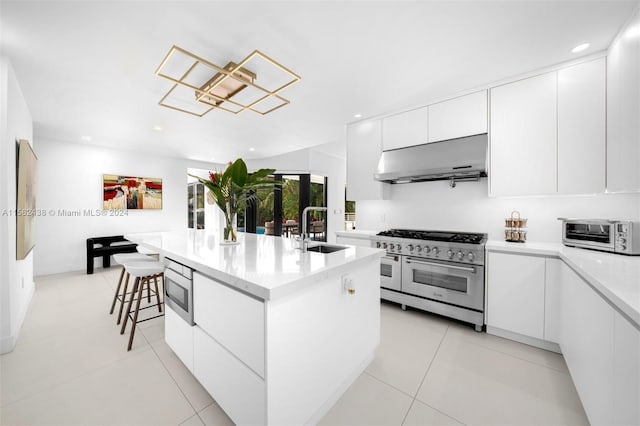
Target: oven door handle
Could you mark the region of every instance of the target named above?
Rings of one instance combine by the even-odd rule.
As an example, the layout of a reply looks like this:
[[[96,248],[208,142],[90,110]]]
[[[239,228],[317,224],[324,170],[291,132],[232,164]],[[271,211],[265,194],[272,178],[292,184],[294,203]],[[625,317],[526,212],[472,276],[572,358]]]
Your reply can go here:
[[[448,265],[436,263],[406,259],[406,263],[414,263],[422,265],[434,266],[448,269],[461,270],[463,271],[475,273],[476,272],[476,268],[470,267],[465,267],[452,265]]]
[[[400,259],[397,258],[400,256],[386,255],[381,258],[384,259],[391,260],[396,262]]]

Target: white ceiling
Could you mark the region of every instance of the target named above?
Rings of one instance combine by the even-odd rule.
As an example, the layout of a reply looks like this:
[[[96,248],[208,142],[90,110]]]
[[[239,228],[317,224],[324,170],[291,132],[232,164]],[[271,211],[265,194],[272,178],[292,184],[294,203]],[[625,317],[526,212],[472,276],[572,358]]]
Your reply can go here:
[[[605,49],[630,15],[638,1],[411,1],[336,1],[256,2],[234,1],[136,1],[0,1],[2,52],[10,58],[34,120],[35,138],[95,144],[222,163],[235,157],[260,158],[321,144],[336,146],[344,139],[344,127],[358,113],[366,117],[421,104],[439,97],[454,94],[491,82],[575,58],[570,49],[586,40],[592,44],[581,56]],[[264,117],[247,111],[238,115],[215,110],[200,118],[158,106],[158,102],[172,84],[153,75],[161,60],[174,43],[219,65],[240,60],[257,48],[302,76],[301,82],[282,93],[292,103]],[[154,125],[163,127],[163,132],[153,130]],[[90,135],[91,142],[80,139]]]

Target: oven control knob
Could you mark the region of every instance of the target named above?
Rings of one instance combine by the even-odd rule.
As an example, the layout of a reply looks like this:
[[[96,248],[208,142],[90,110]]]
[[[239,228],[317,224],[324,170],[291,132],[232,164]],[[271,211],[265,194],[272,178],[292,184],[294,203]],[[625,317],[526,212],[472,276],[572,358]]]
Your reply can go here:
[[[388,245],[386,244],[388,243],[384,243],[382,244],[383,248],[385,248],[386,249]]]
[[[409,251],[413,251],[414,250],[414,246],[411,244],[410,243],[407,247],[407,248]]]
[[[461,251],[460,250],[457,254],[457,256],[459,260],[463,260],[464,258],[464,253]]]
[[[628,248],[626,246],[625,244],[621,244],[620,247],[621,250],[624,251]]]
[[[467,257],[469,261],[473,261],[475,257],[473,253],[471,252],[469,252],[467,256]]]
[[[435,247],[431,249],[431,251],[435,257],[436,256],[439,254],[439,249],[436,247]]]
[[[450,248],[447,252],[447,255],[450,259],[453,258],[454,254],[452,250]]]
[[[389,249],[392,250],[394,249],[395,245],[393,244],[389,244]]]
[[[416,250],[418,253],[422,251],[422,247],[420,246],[416,246]]]
[[[622,244],[625,244],[626,243],[626,239],[624,238],[619,238],[619,242]]]
[[[380,242],[376,242],[376,247],[379,248],[381,247],[381,243]]]
[[[425,246],[424,249],[424,253],[427,254],[431,251],[430,247],[429,246]]]

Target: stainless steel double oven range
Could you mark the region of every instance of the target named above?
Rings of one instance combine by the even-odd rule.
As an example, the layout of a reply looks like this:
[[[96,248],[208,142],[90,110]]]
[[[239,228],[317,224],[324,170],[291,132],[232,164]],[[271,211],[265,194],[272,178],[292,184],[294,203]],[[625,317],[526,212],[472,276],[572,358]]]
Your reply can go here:
[[[483,330],[485,290],[484,270],[485,256],[484,249],[487,238],[487,234],[420,230],[392,229],[378,233],[372,239],[373,247],[386,249],[387,254],[382,258],[380,267],[381,283],[381,298],[398,303],[404,307],[409,306],[453,318],[473,324],[477,332]]]

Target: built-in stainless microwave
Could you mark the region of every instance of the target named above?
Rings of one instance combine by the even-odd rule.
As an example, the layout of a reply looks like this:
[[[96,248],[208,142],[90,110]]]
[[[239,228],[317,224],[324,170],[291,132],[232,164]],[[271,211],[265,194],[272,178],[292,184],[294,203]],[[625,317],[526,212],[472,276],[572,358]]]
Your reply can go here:
[[[640,255],[640,222],[636,221],[599,219],[581,219],[559,218],[562,222],[562,240],[563,244],[568,246],[585,248],[629,255]]]
[[[193,304],[193,283],[192,281],[193,273],[192,269],[166,257],[164,261],[167,266],[165,273],[165,304],[169,307],[190,325],[194,325]]]

